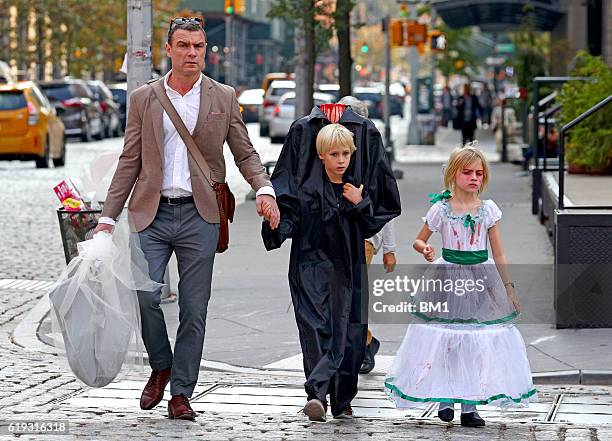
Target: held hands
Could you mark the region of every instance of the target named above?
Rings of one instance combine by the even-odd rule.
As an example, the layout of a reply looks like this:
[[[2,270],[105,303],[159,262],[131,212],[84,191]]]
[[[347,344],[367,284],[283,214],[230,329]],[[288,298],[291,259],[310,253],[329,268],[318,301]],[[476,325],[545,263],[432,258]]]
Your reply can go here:
[[[433,247],[429,244],[425,244],[427,245],[423,248],[422,253],[425,259],[430,262],[434,262],[433,261],[435,257],[435,251]]]
[[[383,254],[383,265],[387,273],[393,272],[397,263],[395,253],[391,252],[390,252]]]
[[[359,204],[363,199],[362,195],[363,191],[363,184],[358,188],[349,183],[345,183],[343,187],[343,197],[345,198],[355,205]]]
[[[267,221],[269,222],[272,229],[276,229],[280,222],[280,212],[277,205],[275,198],[271,196],[267,195],[261,195],[256,197],[256,204],[257,212],[260,216],[264,216]]]

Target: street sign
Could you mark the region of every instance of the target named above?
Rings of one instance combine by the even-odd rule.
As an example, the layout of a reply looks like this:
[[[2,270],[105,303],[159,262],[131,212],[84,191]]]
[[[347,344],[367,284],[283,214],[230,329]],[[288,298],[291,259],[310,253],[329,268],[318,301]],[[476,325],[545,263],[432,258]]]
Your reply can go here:
[[[500,43],[496,45],[496,52],[499,53],[514,53],[515,51],[515,45],[512,43]]]
[[[506,57],[500,56],[493,56],[491,57],[487,57],[485,61],[487,65],[494,66],[499,66],[506,62]]]

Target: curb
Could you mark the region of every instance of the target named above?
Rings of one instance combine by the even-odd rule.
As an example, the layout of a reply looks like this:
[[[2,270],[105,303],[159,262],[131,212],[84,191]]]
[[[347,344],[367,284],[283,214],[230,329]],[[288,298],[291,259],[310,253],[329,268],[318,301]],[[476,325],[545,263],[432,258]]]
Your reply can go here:
[[[50,310],[49,294],[45,294],[34,307],[26,315],[17,326],[10,337],[11,342],[25,350],[59,356],[63,351],[40,340],[38,330],[42,321]],[[575,370],[539,372],[533,373],[533,384],[548,385],[600,385],[605,386],[612,385],[612,370]],[[302,371],[239,366],[226,363],[201,359],[200,367],[203,370],[233,373],[258,374],[265,373],[290,376],[302,376]]]
[[[59,356],[63,355],[63,350],[43,341],[39,337],[38,332],[40,325],[46,316],[50,311],[50,302],[47,292],[39,301],[26,315],[18,324],[15,329],[9,337],[12,343],[27,351]],[[259,374],[263,372],[273,372],[275,371],[253,367],[246,367],[234,365],[226,363],[201,359],[200,366],[201,370],[235,373],[250,374]],[[281,371],[288,376],[296,376],[296,372],[287,372]],[[146,352],[143,357],[148,360]],[[303,375],[300,371],[298,374]]]

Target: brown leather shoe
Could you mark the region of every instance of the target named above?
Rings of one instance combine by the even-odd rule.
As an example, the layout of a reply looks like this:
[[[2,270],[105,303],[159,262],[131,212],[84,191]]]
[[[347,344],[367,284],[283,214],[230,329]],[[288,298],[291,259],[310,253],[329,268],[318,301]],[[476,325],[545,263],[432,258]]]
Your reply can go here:
[[[140,404],[141,409],[146,410],[152,409],[160,403],[164,394],[164,390],[170,379],[171,375],[171,368],[160,371],[153,370],[149,379],[141,395]]]
[[[188,420],[195,421],[196,413],[190,406],[189,400],[186,396],[182,395],[174,395],[168,403],[168,417],[171,419],[175,419]]]

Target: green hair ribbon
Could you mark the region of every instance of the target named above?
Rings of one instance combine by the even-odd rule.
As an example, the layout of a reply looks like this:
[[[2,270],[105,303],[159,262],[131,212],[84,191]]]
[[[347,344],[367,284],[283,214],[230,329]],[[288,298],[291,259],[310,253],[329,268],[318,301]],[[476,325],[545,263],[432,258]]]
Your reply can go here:
[[[449,190],[445,190],[444,192],[439,194],[437,193],[433,193],[426,195],[433,198],[430,201],[430,203],[434,204],[439,201],[449,199],[453,196]]]

